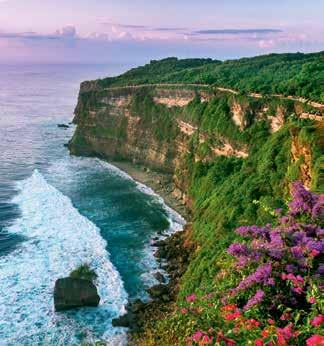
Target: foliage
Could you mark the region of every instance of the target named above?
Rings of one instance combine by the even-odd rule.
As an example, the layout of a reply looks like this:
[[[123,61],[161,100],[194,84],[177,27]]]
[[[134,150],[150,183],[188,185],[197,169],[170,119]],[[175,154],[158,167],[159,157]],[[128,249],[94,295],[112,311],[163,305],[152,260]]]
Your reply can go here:
[[[90,268],[88,264],[83,264],[85,265],[82,265],[70,273],[70,276],[71,278],[88,280],[88,281],[92,281],[96,279],[97,277],[97,275],[94,270]]]
[[[179,60],[176,58],[169,58],[158,61],[153,61],[145,66],[133,69],[118,77],[108,78],[99,81],[98,84],[103,87],[143,84],[156,83],[184,83],[207,84],[236,89],[242,93],[248,93],[253,92],[265,94],[279,94],[299,96],[308,98],[324,102],[324,52],[318,53],[305,54],[299,53],[274,54],[221,62],[216,60],[208,59],[189,59]]]
[[[289,344],[303,345],[306,339],[320,332],[311,322],[319,312],[318,285],[312,274],[318,267],[318,256],[306,258],[308,273],[286,273],[285,280],[281,280],[282,265],[289,265],[291,244],[281,233],[281,227],[289,226],[277,222],[276,208],[286,210],[286,202],[290,195],[291,182],[300,178],[304,156],[292,164],[290,155],[292,140],[296,140],[311,153],[313,191],[320,191],[323,168],[323,160],[321,144],[321,128],[308,118],[302,120],[290,115],[295,112],[295,101],[269,97],[255,100],[245,94],[252,92],[260,92],[264,94],[283,93],[323,100],[323,52],[312,54],[272,54],[267,56],[223,62],[207,60],[178,60],[174,58],[157,61],[118,77],[105,79],[97,82],[103,87],[151,83],[206,83],[238,89],[242,94],[215,93],[210,101],[203,103],[198,94],[185,108],[175,107],[169,108],[154,102],[154,87],[140,88],[133,98],[130,107],[131,114],[140,118],[139,128],[145,136],[151,136],[171,151],[178,145],[179,133],[177,121],[182,120],[198,128],[191,138],[188,149],[181,158],[181,166],[175,174],[177,179],[187,191],[193,207],[192,239],[197,245],[197,250],[192,256],[189,267],[182,279],[177,303],[178,307],[174,312],[149,324],[144,337],[138,341],[138,345],[180,345],[189,343],[202,345],[212,341],[218,345],[244,345],[248,344],[265,345]],[[249,224],[254,224],[254,229],[264,229],[268,232],[262,244],[264,248],[261,258],[255,251],[244,268],[237,268],[227,249],[234,242],[239,250],[251,247],[258,239],[240,239],[234,230],[241,225],[247,229]],[[211,148],[222,146],[226,141],[235,149],[248,151],[249,156],[244,159],[231,156],[211,156]],[[283,111],[287,123],[278,132],[271,133],[267,116],[277,116],[279,107]],[[245,126],[241,129],[233,122],[231,108],[234,102],[240,103],[244,111]],[[127,135],[124,124],[111,124],[109,132],[103,136],[122,139]],[[284,252],[282,259],[269,259],[272,244],[280,237],[283,242]],[[80,96],[89,109],[100,107],[90,91]],[[313,225],[305,215],[298,215],[298,231],[305,231],[304,226]],[[295,307],[281,298],[293,298],[291,289],[302,291]],[[247,278],[251,281],[246,289],[233,291],[243,281],[245,286]],[[256,278],[276,272],[276,277],[269,276],[260,283],[255,282]],[[224,292],[229,292],[229,302],[224,303]],[[280,235],[272,239],[271,235],[277,229]],[[278,303],[277,309],[270,309],[274,302]],[[258,270],[256,261],[263,263]],[[314,298],[316,302],[311,304],[310,298]]]
[[[177,109],[169,109],[162,105],[155,103],[151,94],[144,90],[140,90],[133,97],[130,110],[132,114],[140,116],[141,120],[141,125],[145,127],[158,141],[169,142],[174,139],[177,133],[178,129],[177,125],[175,121]]]
[[[172,74],[180,72],[180,73],[185,70],[200,67],[212,63],[216,65],[222,63],[218,60],[206,59],[179,59],[175,57],[170,57],[159,61],[153,60],[144,66],[132,69],[121,75],[117,77],[102,79],[104,80],[99,81],[99,85],[103,87],[119,86],[128,85],[138,85],[142,84],[155,83],[159,81],[159,77],[164,76],[172,76]]]
[[[188,343],[187,337],[193,336],[195,332],[203,332],[200,342],[211,337],[221,345],[228,339],[243,340],[239,345],[246,345],[248,340],[260,338],[268,332],[270,340],[277,342],[277,329],[288,328],[284,331],[295,333],[293,329],[281,323],[280,317],[271,317],[276,320],[275,324],[269,326],[263,318],[264,310],[254,317],[249,316],[250,311],[240,313],[243,317],[238,323],[242,325],[247,321],[255,319],[259,325],[252,334],[250,330],[241,331],[236,335],[231,334],[234,328],[233,321],[223,321],[220,302],[224,293],[239,285],[240,275],[234,270],[233,261],[225,251],[238,236],[232,231],[238,226],[253,223],[257,225],[275,224],[276,215],[273,211],[280,208],[285,209],[286,201],[289,196],[291,182],[299,178],[302,159],[292,165],[290,154],[292,134],[296,135],[300,142],[312,146],[315,158],[319,138],[317,127],[310,121],[301,123],[293,119],[275,133],[270,134],[267,122],[253,119],[244,131],[239,131],[232,122],[228,106],[231,99],[220,100],[216,98],[209,102],[202,103],[197,97],[181,112],[174,115],[193,123],[200,129],[200,134],[207,133],[206,144],[211,145],[213,141],[222,140],[221,133],[226,132],[224,137],[239,148],[243,145],[249,146],[249,157],[245,159],[223,156],[215,157],[210,161],[203,160],[196,162],[195,155],[208,156],[208,150],[200,143],[198,133],[192,136],[189,153],[184,157],[186,170],[179,170],[176,175],[186,180],[189,187],[189,195],[194,202],[192,239],[197,243],[198,251],[193,255],[188,268],[182,280],[178,300],[179,310],[147,327],[144,339],[137,345],[179,345]],[[254,296],[250,304],[262,298],[263,292],[255,290],[247,297],[240,292],[237,296],[237,308],[241,310],[248,300]],[[215,332],[207,334],[211,324],[216,331],[215,326],[227,325],[220,334]],[[194,295],[198,298],[188,306],[183,304],[185,297]],[[301,320],[306,318],[300,307]],[[311,310],[305,313],[309,319],[312,315]],[[305,331],[304,336],[311,334]]]
[[[304,189],[301,183],[295,182],[292,189],[293,198],[288,205],[288,211],[272,210],[273,222],[262,226],[244,226],[237,229],[240,241],[232,243],[228,249],[229,256],[224,256],[220,271],[214,278],[214,287],[207,290],[202,289],[179,300],[177,309],[170,315],[154,325],[155,333],[148,332],[145,340],[148,345],[254,345],[258,346],[319,345],[323,344],[324,338],[321,334],[324,321],[320,279],[324,269],[321,260],[324,250],[323,232],[324,196],[314,194]],[[235,262],[231,261],[231,256],[235,257]]]

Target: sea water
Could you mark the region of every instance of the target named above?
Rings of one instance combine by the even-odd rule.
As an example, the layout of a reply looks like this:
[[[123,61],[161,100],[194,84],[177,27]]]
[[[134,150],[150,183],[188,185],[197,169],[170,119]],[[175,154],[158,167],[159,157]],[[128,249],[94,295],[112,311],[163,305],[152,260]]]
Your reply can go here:
[[[64,145],[72,137],[74,126],[67,129],[58,128],[57,123],[69,123],[72,119],[80,81],[120,73],[126,66],[78,65],[1,65],[0,70],[0,345],[71,345],[86,342],[105,341],[110,345],[124,345],[126,341],[126,329],[112,327],[111,320],[124,312],[128,301],[137,298],[148,299],[144,288],[155,283],[153,274],[160,269],[149,244],[158,231],[173,232],[182,228],[185,220],[165,205],[162,199],[147,187],[134,181],[125,173],[106,162],[93,158],[72,157]],[[98,308],[83,308],[65,312],[55,313],[53,303],[53,290],[56,279],[69,275],[72,270],[85,263],[95,270],[98,276],[96,282],[101,300]],[[170,226],[165,230],[167,222]]]

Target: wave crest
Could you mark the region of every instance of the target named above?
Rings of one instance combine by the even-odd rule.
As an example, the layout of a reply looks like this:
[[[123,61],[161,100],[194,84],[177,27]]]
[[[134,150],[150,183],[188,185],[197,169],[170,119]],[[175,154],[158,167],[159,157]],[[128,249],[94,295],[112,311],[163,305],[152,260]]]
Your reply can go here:
[[[7,256],[0,257],[0,271],[1,275],[0,286],[0,344],[11,345],[41,345],[45,344],[66,345],[81,341],[93,342],[100,339],[107,340],[112,345],[121,345],[125,343],[125,332],[121,329],[111,327],[111,320],[124,312],[127,301],[127,296],[120,276],[109,259],[105,241],[100,235],[99,229],[73,206],[72,201],[55,188],[47,183],[41,173],[35,170],[31,177],[18,183],[20,192],[13,200],[21,208],[22,216],[7,231],[22,235],[27,238],[18,248]],[[86,308],[63,314],[54,312],[53,301],[53,290],[56,279],[66,276],[74,269],[83,263],[87,263],[98,273],[97,286],[101,300],[99,308]]]

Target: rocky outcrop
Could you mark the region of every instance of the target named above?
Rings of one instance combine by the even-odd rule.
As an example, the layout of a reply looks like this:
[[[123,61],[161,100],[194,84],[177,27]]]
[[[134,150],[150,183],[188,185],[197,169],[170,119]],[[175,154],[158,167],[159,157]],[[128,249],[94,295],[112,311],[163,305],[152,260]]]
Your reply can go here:
[[[276,112],[276,114],[272,116],[268,116],[268,118],[270,125],[271,130],[273,133],[278,131],[284,125],[285,121],[285,111],[284,107],[280,106],[278,106]]]
[[[65,124],[58,124],[58,126],[57,124],[58,128],[62,128],[65,129],[69,128],[69,125]]]
[[[54,293],[54,302],[55,310],[59,311],[77,308],[87,306],[94,307],[99,305],[100,299],[95,285],[89,280],[68,277],[66,278],[58,279],[55,284]]]
[[[186,270],[190,262],[191,257],[195,251],[195,245],[189,239],[189,234],[191,231],[191,224],[187,224],[184,231],[177,232],[168,238],[159,241],[153,246],[158,246],[158,251],[156,255],[159,261],[167,261],[162,265],[168,274],[170,281],[166,284],[159,284],[147,289],[152,299],[145,303],[138,299],[129,303],[126,307],[126,314],[114,319],[111,324],[116,327],[128,327],[133,332],[140,332],[148,321],[156,318],[167,311],[173,306],[169,303],[175,301],[179,290],[180,279]]]
[[[257,121],[268,121],[270,132],[276,132],[284,125],[292,113],[301,118],[311,118],[305,109],[305,104],[298,101],[266,98],[256,94],[248,96],[241,95],[231,90],[194,85],[144,85],[108,88],[101,88],[99,82],[86,82],[81,85],[78,104],[76,108],[74,122],[78,125],[69,147],[72,154],[96,156],[118,161],[123,160],[140,164],[158,171],[173,175],[175,184],[174,195],[190,207],[191,202],[187,195],[188,186],[186,158],[191,156],[195,162],[200,161],[204,163],[212,162],[216,156],[232,156],[244,159],[249,156],[249,148],[246,142],[237,139]],[[200,123],[200,118],[192,117],[196,104],[214,103],[218,104],[222,102],[228,105],[228,116],[240,132],[231,138],[221,133],[217,133]],[[209,115],[211,122],[217,122],[218,115],[216,110],[214,115]],[[316,121],[321,115],[311,114]],[[249,137],[248,132],[245,138]]]
[[[231,107],[232,117],[233,122],[239,127],[242,132],[246,127],[247,125],[247,121],[246,112],[251,112],[251,109],[247,109],[243,104],[234,100]]]
[[[299,168],[300,174],[298,178],[303,183],[306,188],[310,188],[312,183],[312,158],[311,149],[309,144],[301,143],[299,139],[297,134],[293,133],[292,135],[291,156],[293,163],[299,162]]]

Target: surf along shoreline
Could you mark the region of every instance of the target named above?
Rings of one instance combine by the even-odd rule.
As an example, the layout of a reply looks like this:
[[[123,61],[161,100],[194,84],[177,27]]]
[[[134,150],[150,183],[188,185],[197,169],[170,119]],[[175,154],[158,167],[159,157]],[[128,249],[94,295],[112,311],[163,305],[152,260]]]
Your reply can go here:
[[[172,181],[172,175],[151,170],[144,166],[125,161],[114,161],[104,160],[127,174],[137,182],[146,186],[152,189],[154,193],[163,198],[165,204],[170,208],[178,213],[185,221],[183,229],[179,231],[174,231],[171,235],[165,234],[158,234],[152,238],[150,246],[152,252],[156,258],[162,271],[168,276],[159,275],[155,276],[159,283],[146,289],[151,299],[145,302],[139,299],[129,302],[126,307],[127,313],[113,320],[113,326],[118,327],[125,327],[129,329],[128,337],[130,343],[141,338],[141,333],[151,322],[166,313],[173,310],[178,293],[180,280],[186,269],[189,264],[190,257],[194,251],[194,246],[189,240],[188,236],[191,226],[190,220],[191,216],[190,211],[182,202],[173,196],[172,192],[175,187]]]

